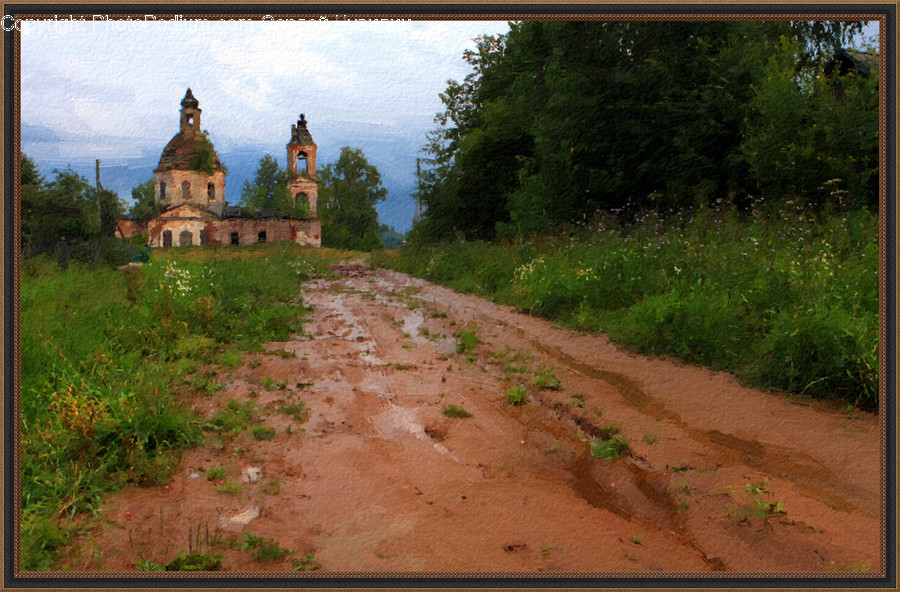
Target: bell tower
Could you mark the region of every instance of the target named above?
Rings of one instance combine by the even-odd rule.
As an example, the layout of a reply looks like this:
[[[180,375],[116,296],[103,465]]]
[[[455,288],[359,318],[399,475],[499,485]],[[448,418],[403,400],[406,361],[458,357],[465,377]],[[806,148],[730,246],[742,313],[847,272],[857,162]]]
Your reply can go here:
[[[301,113],[300,118],[291,128],[291,139],[287,146],[287,171],[289,176],[288,187],[295,206],[298,199],[307,199],[309,206],[309,218],[317,218],[317,192],[318,182],[316,178],[316,153],[317,147],[308,130],[305,115]]]
[[[193,95],[191,89],[188,88],[185,96],[181,102],[181,108],[180,131],[187,136],[199,136],[201,128],[200,119],[202,111],[199,107],[199,102]]]

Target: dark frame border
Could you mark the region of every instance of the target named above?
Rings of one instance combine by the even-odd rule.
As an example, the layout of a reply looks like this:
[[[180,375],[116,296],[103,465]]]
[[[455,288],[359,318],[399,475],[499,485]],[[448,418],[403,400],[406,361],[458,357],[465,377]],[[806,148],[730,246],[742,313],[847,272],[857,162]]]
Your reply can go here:
[[[405,577],[342,573],[318,577],[291,578],[244,574],[229,576],[157,577],[28,575],[16,574],[18,461],[17,411],[19,320],[19,256],[16,239],[20,226],[18,204],[20,126],[18,34],[3,32],[3,206],[2,241],[3,335],[0,347],[3,357],[3,490],[2,587],[13,589],[111,589],[306,588],[310,589],[375,588],[421,589],[425,588],[644,589],[665,587],[700,589],[745,588],[800,588],[897,589],[896,455],[897,253],[897,3],[867,4],[609,4],[269,4],[247,5],[179,4],[49,4],[4,2],[3,14],[15,17],[32,14],[135,14],[219,16],[229,13],[249,18],[283,14],[324,16],[338,21],[338,16],[373,17],[401,16],[424,20],[525,19],[565,19],[592,16],[641,20],[650,17],[682,18],[707,14],[709,19],[778,18],[800,15],[825,19],[864,15],[881,22],[881,175],[880,248],[881,270],[880,392],[885,466],[883,532],[884,573],[876,576],[771,577],[733,575],[634,577],[616,574],[600,577],[585,574],[538,576],[515,574],[429,574]]]

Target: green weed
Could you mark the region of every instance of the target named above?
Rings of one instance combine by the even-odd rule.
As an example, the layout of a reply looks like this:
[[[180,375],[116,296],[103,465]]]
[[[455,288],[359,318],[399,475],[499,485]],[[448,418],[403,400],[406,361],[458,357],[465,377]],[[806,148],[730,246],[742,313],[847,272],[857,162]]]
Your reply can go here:
[[[442,412],[445,416],[449,417],[458,418],[467,418],[473,416],[463,408],[459,406],[453,405],[448,405],[444,407]]]
[[[256,403],[252,401],[241,402],[235,399],[231,399],[226,404],[225,410],[217,412],[203,425],[203,429],[213,431],[228,437],[235,437],[248,427],[260,420],[259,409]]]
[[[216,491],[219,493],[236,497],[241,497],[242,493],[241,487],[238,483],[233,480],[229,480],[224,483],[216,487]]]
[[[294,571],[310,571],[319,570],[321,567],[319,563],[315,560],[315,555],[308,555],[301,559],[292,559],[291,561]]]
[[[299,422],[306,421],[309,409],[303,401],[296,401],[298,402],[287,405],[282,404],[278,409],[279,412],[290,416]]]
[[[554,371],[552,368],[541,366],[532,380],[532,385],[538,389],[551,390],[561,390],[561,384]]]
[[[478,330],[478,326],[474,323],[470,325],[468,329],[462,330],[457,333],[457,344],[456,349],[457,353],[472,353],[479,342]]]
[[[628,449],[628,444],[626,439],[622,435],[618,434],[613,436],[608,440],[604,441],[596,442],[591,445],[591,456],[596,458],[609,459],[618,458],[620,454]]]
[[[507,402],[513,405],[520,405],[526,403],[526,399],[529,391],[527,387],[520,385],[509,387],[506,392]]]
[[[273,439],[275,434],[275,429],[267,426],[260,425],[251,427],[251,434],[255,439],[268,441]]]
[[[165,566],[165,571],[214,571],[219,569],[224,555],[220,553],[213,554],[210,550],[205,552],[198,550],[187,552],[181,551],[170,563]]]
[[[249,551],[254,561],[274,561],[282,559],[292,554],[292,550],[281,548],[277,542],[273,539],[264,540],[264,537],[257,537],[246,531],[243,534],[243,541],[240,549]]]

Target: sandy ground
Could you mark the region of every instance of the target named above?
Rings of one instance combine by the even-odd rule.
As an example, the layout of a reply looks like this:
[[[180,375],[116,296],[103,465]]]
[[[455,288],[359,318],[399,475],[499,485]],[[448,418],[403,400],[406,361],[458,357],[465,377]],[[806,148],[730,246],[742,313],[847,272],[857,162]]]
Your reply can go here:
[[[324,572],[591,572],[677,573],[719,571],[753,573],[881,570],[881,445],[879,417],[859,411],[850,413],[745,388],[727,375],[670,361],[623,354],[603,337],[574,333],[472,296],[466,296],[399,273],[351,264],[337,267],[338,278],[312,280],[303,287],[303,301],[314,308],[304,334],[287,343],[273,343],[217,377],[226,389],[192,401],[203,417],[210,417],[231,399],[256,402],[263,412],[261,424],[275,429],[272,441],[254,439],[248,432],[217,443],[211,433],[205,445],[187,452],[173,482],[159,489],[130,487],[108,500],[99,525],[75,544],[68,568],[131,572],[140,559],[166,564],[200,534],[202,548],[223,553],[222,569],[234,572],[293,571],[293,560],[313,555]],[[294,554],[280,560],[257,562],[241,546],[243,530],[273,540]],[[592,458],[591,444],[609,439],[617,427],[629,445],[617,459]],[[457,332],[474,328],[480,339],[472,353],[457,353]],[[556,390],[533,387],[534,378],[543,367],[552,369],[562,385]],[[525,405],[509,405],[506,392],[518,383],[530,388]],[[302,400],[309,410],[299,421],[278,409]],[[456,418],[442,414],[447,404],[463,407],[472,417]],[[225,466],[225,478],[207,480],[206,470]],[[239,486],[232,494],[217,491],[227,484]]]

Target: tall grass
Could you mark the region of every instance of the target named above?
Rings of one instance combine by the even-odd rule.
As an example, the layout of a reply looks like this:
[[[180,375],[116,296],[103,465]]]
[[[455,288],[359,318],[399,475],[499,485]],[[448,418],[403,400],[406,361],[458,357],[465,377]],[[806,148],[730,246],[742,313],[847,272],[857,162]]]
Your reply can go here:
[[[375,262],[514,306],[519,310],[588,330],[605,332],[610,338],[639,352],[670,355],[731,372],[757,387],[805,394],[824,399],[841,398],[869,410],[877,407],[878,357],[878,253],[876,216],[865,210],[825,214],[811,204],[780,203],[772,206],[759,201],[740,211],[716,208],[642,212],[626,221],[623,215],[600,213],[565,233],[520,244],[457,241],[433,246],[413,244],[396,253],[377,253]]]
[[[342,254],[327,250],[314,253],[290,246],[273,244],[253,249],[220,246],[159,251],[139,270],[120,271],[87,267],[73,261],[64,272],[51,259],[32,259],[21,280],[21,419],[22,569],[30,570],[52,569],[57,551],[70,533],[70,517],[97,509],[105,494],[126,484],[153,485],[167,483],[179,461],[179,451],[203,440],[198,420],[183,400],[192,390],[188,374],[197,374],[201,365],[233,358],[235,349],[254,349],[268,340],[283,340],[301,328],[303,309],[299,299],[301,283],[316,273],[327,273],[327,265]]]

